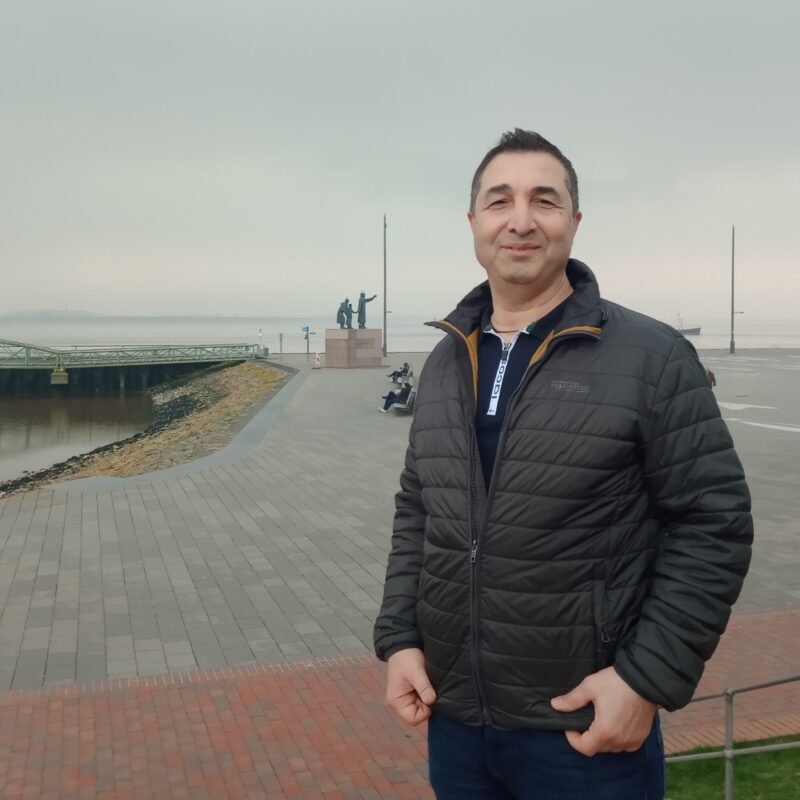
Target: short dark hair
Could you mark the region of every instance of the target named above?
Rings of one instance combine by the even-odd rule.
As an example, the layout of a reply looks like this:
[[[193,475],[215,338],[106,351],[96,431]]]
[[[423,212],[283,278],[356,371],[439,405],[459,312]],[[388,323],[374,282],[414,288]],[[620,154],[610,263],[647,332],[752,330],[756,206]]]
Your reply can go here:
[[[498,155],[505,152],[543,152],[552,155],[564,166],[567,174],[566,184],[572,201],[573,209],[573,214],[578,212],[579,208],[578,181],[576,172],[572,164],[557,147],[536,132],[516,128],[512,131],[505,132],[500,138],[497,145],[487,152],[477,169],[472,180],[470,202],[470,211],[474,213],[477,196],[482,176],[488,164]]]

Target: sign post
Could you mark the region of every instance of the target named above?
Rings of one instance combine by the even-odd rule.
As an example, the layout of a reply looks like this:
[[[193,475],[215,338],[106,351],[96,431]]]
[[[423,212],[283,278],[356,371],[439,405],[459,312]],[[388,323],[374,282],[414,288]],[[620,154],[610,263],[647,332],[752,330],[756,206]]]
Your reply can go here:
[[[310,328],[307,324],[300,329],[304,332],[304,336],[306,343],[306,359],[308,362],[310,355],[310,335],[316,335],[316,332],[310,331]]]

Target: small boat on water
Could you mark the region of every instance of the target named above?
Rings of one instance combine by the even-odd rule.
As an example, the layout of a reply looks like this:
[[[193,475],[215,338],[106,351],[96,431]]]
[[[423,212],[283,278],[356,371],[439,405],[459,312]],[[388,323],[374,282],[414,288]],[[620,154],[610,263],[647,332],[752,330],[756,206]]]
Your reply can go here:
[[[681,334],[688,335],[701,335],[701,327],[684,327],[682,318],[680,314],[677,317],[677,329]]]

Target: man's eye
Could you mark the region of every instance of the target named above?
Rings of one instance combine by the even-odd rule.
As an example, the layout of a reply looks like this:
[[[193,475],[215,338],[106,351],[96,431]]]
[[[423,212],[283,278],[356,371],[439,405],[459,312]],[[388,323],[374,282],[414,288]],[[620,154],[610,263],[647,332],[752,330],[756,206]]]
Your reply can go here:
[[[554,203],[551,201],[544,198],[538,198],[534,201],[538,206],[549,207],[553,207]]]
[[[488,207],[490,208],[495,207],[502,205],[506,203],[506,201],[502,199],[498,199],[490,203]]]

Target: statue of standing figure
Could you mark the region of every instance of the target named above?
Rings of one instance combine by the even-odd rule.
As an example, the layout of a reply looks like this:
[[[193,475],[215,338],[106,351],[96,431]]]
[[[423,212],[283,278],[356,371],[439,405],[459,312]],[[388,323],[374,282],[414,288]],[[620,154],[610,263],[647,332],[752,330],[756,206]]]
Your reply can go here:
[[[340,329],[352,329],[353,307],[348,298],[346,296],[338,308],[336,320],[339,325]]]
[[[370,302],[376,298],[376,294],[369,298],[366,298],[364,289],[362,290],[359,297],[357,315],[358,328],[362,329],[366,328],[366,303]]]

